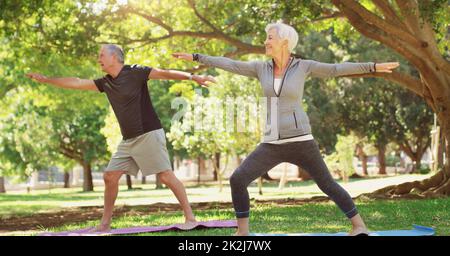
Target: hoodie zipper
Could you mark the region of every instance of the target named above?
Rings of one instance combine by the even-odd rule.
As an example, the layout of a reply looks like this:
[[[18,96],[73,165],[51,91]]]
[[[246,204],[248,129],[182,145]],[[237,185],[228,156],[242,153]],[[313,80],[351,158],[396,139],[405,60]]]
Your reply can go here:
[[[295,124],[297,130],[298,128],[298,126],[296,116],[294,111],[293,113]]]
[[[281,94],[283,86],[283,83],[285,79],[287,73],[294,59],[292,56],[287,67],[284,73],[282,80],[280,84],[279,95],[275,90],[274,86],[275,76],[275,65],[274,60],[272,60],[273,64],[273,68],[272,73],[273,78],[272,89],[274,90],[275,94],[277,97],[278,99]],[[278,130],[278,139],[282,138],[281,137],[281,135],[279,129]],[[277,120],[277,124],[278,126],[278,122]],[[278,112],[278,107],[277,110]]]
[[[273,80],[272,87],[274,91],[276,96],[279,97],[281,94],[283,86],[283,83],[285,79],[287,73],[294,59],[294,57],[293,56],[290,60],[288,65],[284,73],[282,80],[280,84],[279,94],[278,95],[274,87],[275,75],[274,70],[275,72],[275,64],[273,60],[273,72],[272,70],[273,76]]]

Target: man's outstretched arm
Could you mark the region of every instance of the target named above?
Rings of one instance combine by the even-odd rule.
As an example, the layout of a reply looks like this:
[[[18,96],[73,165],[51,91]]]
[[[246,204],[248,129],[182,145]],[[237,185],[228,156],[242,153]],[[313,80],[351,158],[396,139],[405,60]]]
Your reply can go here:
[[[191,79],[199,84],[204,86],[208,86],[210,82],[214,83],[215,81],[213,77],[211,76],[196,75],[192,75],[189,73],[180,71],[172,70],[167,70],[155,68],[152,68],[148,78],[151,79],[173,80],[187,80]]]
[[[40,74],[32,73],[30,73],[26,75],[26,76],[36,81],[41,83],[45,83],[53,85],[57,87],[69,89],[88,90],[94,91],[98,91],[98,89],[93,80],[76,78],[75,77],[57,78],[50,78]]]

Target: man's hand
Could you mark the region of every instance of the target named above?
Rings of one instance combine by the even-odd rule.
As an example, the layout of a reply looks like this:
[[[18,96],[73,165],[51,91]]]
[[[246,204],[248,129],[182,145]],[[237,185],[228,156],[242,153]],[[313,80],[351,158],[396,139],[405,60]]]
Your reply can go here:
[[[45,76],[41,74],[35,73],[30,73],[26,74],[26,76],[38,82],[42,83],[46,83],[48,78]]]
[[[216,83],[216,81],[213,76],[207,76],[193,75],[192,78],[192,80],[198,83],[199,85],[207,87],[211,84],[209,83]]]
[[[376,63],[375,66],[376,72],[392,73],[392,69],[397,68],[399,66],[399,62],[388,62],[386,63]]]
[[[189,61],[193,61],[193,55],[188,53],[173,53],[172,55],[174,58],[181,59]]]

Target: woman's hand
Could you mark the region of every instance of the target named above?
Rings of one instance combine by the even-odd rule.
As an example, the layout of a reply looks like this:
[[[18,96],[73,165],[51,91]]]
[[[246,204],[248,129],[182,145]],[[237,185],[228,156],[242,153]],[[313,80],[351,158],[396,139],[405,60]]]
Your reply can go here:
[[[392,73],[392,69],[394,69],[398,67],[399,66],[399,62],[388,62],[386,63],[377,63],[375,64],[375,68],[376,72]]]
[[[172,55],[174,58],[181,59],[189,61],[193,61],[193,55],[188,53],[173,53]]]

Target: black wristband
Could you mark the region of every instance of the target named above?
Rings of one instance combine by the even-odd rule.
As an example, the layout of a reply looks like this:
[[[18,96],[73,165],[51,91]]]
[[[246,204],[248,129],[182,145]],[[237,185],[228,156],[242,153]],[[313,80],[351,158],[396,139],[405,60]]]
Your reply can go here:
[[[374,69],[374,72],[376,72],[376,62],[374,62],[374,67],[373,65]]]
[[[193,61],[198,61],[199,54],[195,53],[191,55],[193,55]]]

